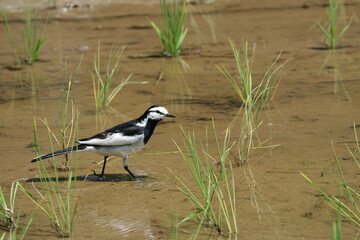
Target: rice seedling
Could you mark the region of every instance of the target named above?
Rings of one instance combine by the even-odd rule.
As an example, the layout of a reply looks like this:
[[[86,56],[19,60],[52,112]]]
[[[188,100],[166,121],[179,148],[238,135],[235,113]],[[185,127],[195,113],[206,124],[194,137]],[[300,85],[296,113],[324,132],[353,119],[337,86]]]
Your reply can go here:
[[[73,101],[71,93],[72,89],[72,83],[76,80],[80,67],[82,60],[83,55],[82,55],[76,72],[74,76],[71,73],[67,86],[65,85],[66,71],[66,62],[65,65],[65,69],[63,78],[64,82],[63,89],[62,87],[60,95],[59,112],[59,123],[61,135],[61,145],[62,149],[68,148],[72,144],[75,142],[75,135],[73,134],[75,125],[74,123],[78,121],[79,114]],[[69,169],[69,162],[68,155],[64,155],[65,159],[63,163],[61,164],[60,169]]]
[[[230,44],[233,52],[236,64],[237,73],[235,76],[231,74],[229,70],[224,66],[218,67],[219,70],[229,82],[239,97],[241,102],[244,104],[247,104],[247,108],[250,109],[254,107],[255,105],[259,107],[263,106],[268,100],[272,98],[272,94],[278,85],[281,76],[281,72],[288,61],[282,64],[281,63],[278,67],[274,67],[281,57],[281,52],[273,62],[267,69],[263,76],[258,85],[254,87],[252,75],[252,67],[254,58],[255,48],[255,44],[250,54],[248,47],[248,42],[245,42],[244,46],[243,57],[241,57],[240,53],[240,49],[237,48],[234,42],[230,39]]]
[[[79,72],[83,56],[81,56],[76,72],[74,74],[70,74],[69,81],[65,83],[67,72],[67,66],[65,61],[65,70],[63,76],[63,85],[60,91],[59,110],[58,109],[59,117],[59,122],[60,136],[59,139],[49,126],[44,119],[43,122],[48,129],[51,134],[58,145],[63,149],[67,148],[71,145],[76,141],[76,136],[74,133],[79,117],[79,112],[73,100],[72,95],[72,87],[73,83],[76,79]],[[68,155],[64,155],[64,162],[57,162],[58,171],[59,170],[63,171],[69,169],[70,163]],[[37,138],[37,132],[34,132],[35,147],[39,144],[35,141]]]
[[[77,155],[75,155],[75,166],[72,171],[69,167],[66,178],[67,183],[64,188],[61,184],[59,177],[56,159],[53,157],[53,163],[54,177],[51,177],[45,166],[43,161],[38,161],[38,171],[40,182],[40,187],[33,186],[40,198],[21,185],[19,185],[20,189],[24,192],[26,196],[30,198],[35,204],[38,207],[47,215],[57,233],[62,237],[68,237],[72,235],[74,221],[77,210],[78,196],[74,190],[76,187],[76,183]],[[39,145],[37,124],[34,118],[34,149],[37,156],[41,155]],[[49,141],[52,151],[53,151],[52,135],[54,135],[51,131],[46,119],[43,121],[47,130]],[[77,117],[75,123],[74,121],[73,133],[76,139],[78,126]]]
[[[338,211],[340,211],[341,215],[354,224],[355,226],[360,227],[360,210],[359,206],[360,200],[360,193],[353,187],[348,184],[346,179],[338,157],[335,151],[333,145],[333,152],[335,161],[339,175],[340,175],[339,184],[341,191],[344,192],[344,196],[340,197],[332,196],[328,194],[319,186],[313,181],[303,173],[300,174],[323,195],[323,197],[331,207]],[[357,150],[353,151],[347,146],[348,151],[354,161],[355,165],[360,169],[360,147],[356,130],[355,126],[354,124],[355,139],[356,145],[356,149]]]
[[[161,9],[163,26],[161,28],[157,25],[154,22],[150,21],[151,26],[154,28],[157,34],[161,41],[162,47],[162,52],[164,56],[171,57],[179,55],[181,51],[181,47],[184,41],[188,31],[184,26],[187,15],[186,8],[186,1],[183,0],[179,1],[173,0],[172,2],[169,0],[160,0]]]
[[[116,96],[120,91],[128,82],[132,74],[131,74],[126,78],[121,81],[121,83],[113,87],[114,82],[118,79],[120,72],[120,59],[122,54],[124,50],[124,47],[120,48],[115,44],[112,47],[109,54],[107,66],[105,76],[102,76],[101,71],[101,63],[100,59],[101,55],[100,42],[98,45],[98,49],[97,53],[94,58],[94,62],[95,78],[93,74],[93,85],[95,101],[96,110],[100,110],[110,105],[110,103]]]
[[[0,214],[1,222],[4,224],[5,228],[10,229],[16,228],[15,219],[15,201],[17,193],[18,188],[18,184],[17,182],[13,182],[11,186],[9,199],[9,203],[8,205],[1,187],[0,185]]]
[[[25,10],[25,31],[22,35],[24,44],[25,56],[25,61],[26,63],[31,65],[32,64],[38,59],[40,50],[41,49],[45,42],[44,33],[45,35],[46,27],[47,23],[46,22],[42,33],[38,38],[37,33],[37,22],[36,18],[37,16],[37,12],[35,12],[35,19],[34,21],[32,20],[33,16],[32,17],[31,12],[28,8],[26,9]]]
[[[54,181],[49,175],[43,163],[40,161],[39,165],[43,165],[38,167],[41,181],[41,186],[42,192],[37,188],[35,188],[36,192],[41,195],[39,199],[27,189],[21,185],[20,186],[21,190],[34,202],[36,206],[40,208],[47,216],[50,220],[54,228],[58,234],[62,237],[68,237],[72,235],[73,226],[75,215],[77,211],[78,198],[73,191],[76,181],[76,177],[73,177],[73,172],[70,170],[67,179],[68,182],[65,189],[63,191],[59,183],[59,178],[56,176]]]
[[[183,159],[184,159],[194,181],[198,189],[190,189],[182,179],[173,173],[175,177],[180,184],[179,190],[191,201],[194,211],[180,221],[178,225],[187,221],[195,217],[199,218],[200,224],[195,235],[196,236],[199,232],[202,225],[214,227],[219,234],[223,235],[227,231],[231,234],[237,232],[235,189],[235,182],[231,163],[227,161],[230,151],[236,142],[230,143],[230,130],[226,129],[222,146],[219,142],[214,122],[214,120],[212,126],[217,152],[216,158],[210,155],[208,139],[208,134],[206,131],[206,142],[201,149],[198,148],[195,133],[190,134],[185,132],[183,128],[181,128],[184,138],[184,142],[185,146],[183,148],[175,143]],[[215,170],[216,160],[220,165],[220,173]],[[202,151],[203,157],[199,156]]]
[[[67,183],[64,187],[60,182],[56,158],[53,157],[53,164],[52,162],[55,177],[51,177],[43,161],[38,161],[37,165],[40,183],[40,187],[37,187],[33,184],[35,190],[37,195],[32,193],[22,185],[19,185],[20,189],[24,192],[26,196],[30,198],[35,204],[38,207],[47,215],[57,233],[62,237],[69,237],[72,233],[75,215],[77,211],[78,197],[75,191],[76,185],[77,153],[74,153],[75,163],[73,170],[68,168],[66,179]],[[74,110],[71,122],[71,132],[73,136],[69,138],[77,140],[78,122],[78,112],[76,108],[73,108]],[[37,156],[41,155],[38,134],[37,122],[34,118],[34,150]],[[52,153],[54,151],[53,142],[54,133],[51,130],[49,124],[46,119],[42,120],[45,125]]]
[[[31,10],[27,8],[24,10],[25,18],[25,29],[22,33],[23,44],[25,56],[23,60],[20,55],[20,47],[16,44],[4,9],[0,7],[0,11],[6,27],[9,40],[15,56],[16,62],[18,64],[26,63],[31,65],[38,59],[40,50],[46,41],[44,37],[46,30],[47,20],[40,36],[38,36],[37,17],[37,11],[35,14],[35,18],[31,15]]]
[[[339,26],[340,3],[340,0],[329,0],[328,19],[328,23],[325,25],[323,25],[318,22],[317,23],[318,28],[319,28],[324,35],[325,35],[327,43],[327,48],[330,49],[336,49],[338,41],[341,39],[350,26],[352,21],[352,19],[349,20],[342,29]]]
[[[241,126],[241,130],[240,134],[238,151],[239,153],[239,159],[238,159],[236,164],[241,165],[247,162],[250,158],[251,152],[257,148],[254,145],[254,137],[256,129],[262,124],[258,122],[257,123],[256,116],[251,111],[246,108],[244,108],[244,118],[242,119]]]
[[[254,59],[255,45],[250,53],[247,42],[244,43],[243,57],[241,57],[240,49],[236,47],[234,42],[230,39],[230,44],[235,58],[237,74],[233,75],[225,66],[218,67],[219,71],[223,74],[235,91],[239,98],[243,106],[244,116],[243,120],[241,124],[242,128],[240,136],[239,147],[239,159],[238,163],[242,164],[248,160],[251,152],[259,147],[254,147],[253,139],[256,131],[261,124],[260,115],[261,112],[264,107],[272,97],[276,88],[279,83],[282,71],[287,62],[287,61],[276,67],[275,65],[280,60],[281,52],[266,70],[262,78],[259,82],[257,86],[254,86],[252,68]],[[259,146],[263,144],[262,142]]]

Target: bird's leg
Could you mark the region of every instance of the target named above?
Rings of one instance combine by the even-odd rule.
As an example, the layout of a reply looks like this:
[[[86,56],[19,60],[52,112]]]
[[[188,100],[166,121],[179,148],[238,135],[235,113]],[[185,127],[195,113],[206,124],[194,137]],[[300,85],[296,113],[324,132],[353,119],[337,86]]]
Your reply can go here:
[[[108,156],[104,156],[104,161],[102,171],[100,175],[99,174],[95,174],[97,173],[93,170],[92,170],[94,174],[92,175],[98,176],[101,180],[105,179],[105,176],[104,175],[106,163]]]
[[[132,176],[133,180],[140,180],[138,179],[137,179],[133,173],[128,169],[128,163],[127,165],[128,156],[127,156],[123,158],[123,166],[126,171]]]

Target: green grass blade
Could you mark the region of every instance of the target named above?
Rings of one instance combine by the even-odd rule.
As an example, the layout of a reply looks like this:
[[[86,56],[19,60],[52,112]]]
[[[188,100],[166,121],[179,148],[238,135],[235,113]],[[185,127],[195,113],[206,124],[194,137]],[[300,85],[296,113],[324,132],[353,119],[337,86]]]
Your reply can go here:
[[[186,1],[179,1],[161,0],[160,3],[163,24],[162,28],[158,27],[155,23],[150,20],[149,21],[151,25],[154,29],[161,41],[162,47],[162,51],[165,56],[176,56],[180,53],[182,45],[184,41],[188,31],[189,30],[184,28],[184,24],[187,16],[186,9],[187,6]]]

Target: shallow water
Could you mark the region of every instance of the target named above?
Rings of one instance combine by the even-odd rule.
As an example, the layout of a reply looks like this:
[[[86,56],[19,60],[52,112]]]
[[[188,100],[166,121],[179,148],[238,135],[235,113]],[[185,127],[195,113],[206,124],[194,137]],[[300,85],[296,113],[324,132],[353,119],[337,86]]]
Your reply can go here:
[[[214,117],[220,137],[225,128],[231,124],[232,141],[239,135],[241,117],[238,113],[239,102],[234,92],[216,67],[222,65],[234,70],[234,62],[229,42],[230,37],[241,48],[244,39],[256,44],[253,79],[258,82],[264,72],[266,61],[273,61],[282,50],[281,62],[291,59],[286,65],[274,98],[262,115],[264,120],[258,133],[259,140],[271,139],[270,144],[279,145],[275,148],[257,150],[246,166],[235,168],[237,187],[238,239],[329,239],[334,213],[299,173],[305,173],[333,195],[339,192],[335,179],[336,171],[331,145],[333,141],[349,183],[359,190],[359,171],[349,159],[344,143],[353,144],[354,137],[352,125],[359,122],[359,40],[358,21],[354,22],[340,43],[343,47],[335,51],[322,50],[323,36],[314,24],[325,17],[325,1],[290,2],[281,0],[273,1],[232,1],[228,0],[207,4],[190,5],[188,26],[189,30],[181,60],[160,58],[160,43],[147,18],[159,23],[160,12],[158,4],[143,5],[123,3],[101,4],[64,11],[61,7],[38,11],[41,19],[49,18],[46,43],[41,51],[40,60],[32,66],[16,66],[8,38],[4,31],[0,31],[0,69],[0,112],[2,116],[0,123],[1,157],[0,184],[7,193],[13,180],[20,179],[38,179],[36,165],[29,163],[34,156],[31,146],[33,142],[33,118],[46,118],[54,131],[58,132],[58,110],[60,90],[63,85],[64,61],[67,66],[66,81],[76,70],[82,53],[84,54],[79,73],[73,87],[74,100],[80,112],[79,138],[87,137],[119,123],[138,117],[149,106],[155,104],[163,105],[178,118],[164,120],[158,127],[145,149],[141,153],[163,153],[167,154],[136,156],[129,159],[129,168],[145,180],[141,182],[130,181],[120,162],[116,161],[107,167],[105,181],[77,181],[80,196],[78,213],[75,221],[73,239],[169,239],[171,230],[171,212],[178,214],[180,219],[191,213],[192,205],[177,189],[178,184],[169,169],[192,184],[186,166],[172,141],[183,143],[180,125],[187,131],[195,131],[199,140],[205,141],[205,126],[210,127]],[[131,80],[136,83],[127,85],[111,104],[113,110],[99,116],[95,114],[92,83],[93,59],[100,39],[104,63],[113,42],[126,46],[121,62],[122,68],[121,79],[133,73]],[[48,219],[38,210],[25,239],[58,239]],[[101,171],[101,157],[89,153],[79,154],[78,171],[81,180],[93,170]],[[22,13],[13,13],[8,15],[16,38],[21,42]],[[20,192],[16,201],[21,212],[29,215],[35,206]],[[189,232],[196,230],[197,225],[195,220],[180,227],[180,239],[190,238]],[[358,230],[347,222],[343,222],[343,239],[354,239]],[[42,152],[50,152],[45,127],[39,127]],[[346,11],[349,16],[359,12],[360,5],[357,1],[347,2]],[[209,236],[209,232],[201,232],[200,239],[218,239],[217,234]],[[30,181],[23,181],[24,186],[32,188]]]

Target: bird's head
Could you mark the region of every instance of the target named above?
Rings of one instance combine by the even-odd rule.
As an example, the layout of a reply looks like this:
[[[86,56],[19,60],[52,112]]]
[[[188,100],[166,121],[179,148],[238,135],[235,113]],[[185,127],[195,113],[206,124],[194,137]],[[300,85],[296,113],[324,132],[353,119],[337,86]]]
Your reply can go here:
[[[166,108],[160,106],[154,105],[155,106],[151,106],[146,112],[148,118],[157,121],[155,120],[159,121],[163,119],[165,117],[170,117],[174,118],[175,116],[169,113]]]

